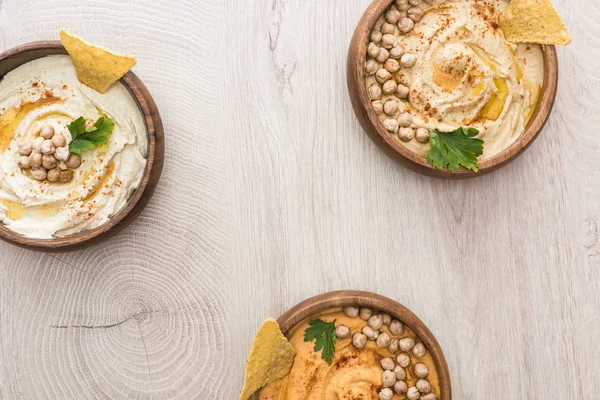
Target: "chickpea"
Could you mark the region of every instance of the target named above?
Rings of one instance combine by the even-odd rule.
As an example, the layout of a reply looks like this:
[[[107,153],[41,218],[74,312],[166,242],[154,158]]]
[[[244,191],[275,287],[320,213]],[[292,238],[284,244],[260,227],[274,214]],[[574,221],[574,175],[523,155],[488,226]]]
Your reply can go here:
[[[415,386],[411,386],[408,390],[406,394],[408,400],[415,400],[419,399],[420,395],[420,393],[416,387]]]
[[[383,63],[389,58],[389,52],[387,49],[383,48],[381,48],[378,56],[374,58],[378,61],[378,62]]]
[[[379,68],[379,66],[377,62],[373,59],[369,59],[365,64],[365,74],[366,76],[370,76],[374,75]]]
[[[358,307],[350,306],[348,306],[344,308],[344,314],[349,317],[351,318],[355,318],[358,316],[359,312],[359,311]]]
[[[340,339],[345,339],[349,337],[351,332],[349,328],[343,325],[339,325],[341,326],[336,327],[336,337]]]
[[[393,371],[394,371],[398,380],[402,380],[406,379],[407,374],[405,369],[399,365],[395,367]]]
[[[29,156],[31,153],[33,149],[33,145],[31,142],[25,141],[24,142],[20,142],[18,145],[18,153],[22,156]]]
[[[392,319],[390,315],[385,313],[382,313],[383,324],[385,325],[389,325]]]
[[[384,64],[384,68],[391,73],[395,73],[400,69],[400,65],[398,61],[396,59],[390,58],[386,60],[386,62]]]
[[[407,392],[408,388],[407,383],[399,379],[394,386],[394,391],[398,394],[403,394]]]
[[[414,347],[415,343],[415,342],[414,338],[410,337],[406,337],[399,340],[399,346],[401,351],[409,351]]]
[[[48,170],[47,176],[47,180],[52,183],[55,183],[59,181],[61,171],[57,168],[49,171]]]
[[[382,32],[374,30],[373,30],[370,35],[370,39],[374,44],[378,44],[381,42],[382,36]]]
[[[59,183],[67,183],[71,181],[73,177],[73,171],[69,170],[65,171],[62,171],[60,172]]]
[[[49,154],[47,154],[42,156],[42,166],[48,170],[52,169],[57,167],[58,163],[58,162],[54,156]]]
[[[29,169],[31,166],[30,161],[30,157],[28,156],[19,156],[17,162],[18,166],[23,169]]]
[[[369,96],[371,100],[377,100],[381,99],[382,93],[381,87],[379,85],[375,84],[374,84],[369,87],[368,92]]]
[[[438,400],[438,396],[433,393],[431,393],[424,396],[421,396],[421,400]]]
[[[394,119],[386,119],[383,123],[383,124],[387,131],[394,133],[397,133],[399,128],[398,121]]]
[[[392,34],[385,34],[384,36],[383,34],[381,45],[382,43],[382,47],[389,50],[390,49],[397,45],[397,37]]]
[[[387,100],[383,106],[383,110],[387,115],[392,116],[398,111],[398,105],[396,101],[392,100]],[[383,320],[384,324],[385,322],[385,317]],[[387,325],[390,323],[386,324]]]
[[[380,314],[376,314],[371,316],[368,321],[368,325],[373,329],[375,330],[379,330],[381,327],[383,323],[383,319],[381,315]]]
[[[50,125],[45,125],[41,127],[40,132],[40,136],[45,139],[51,139],[54,135],[55,132],[53,127]]]
[[[422,18],[424,14],[424,11],[419,7],[412,7],[408,9],[407,14],[409,18],[415,22],[419,22]]]
[[[406,34],[410,32],[414,27],[414,25],[415,25],[413,20],[407,17],[403,17],[398,21],[397,26],[401,33]]]
[[[54,154],[55,150],[55,147],[51,140],[45,140],[42,145],[41,148],[41,153],[46,155],[53,154]]]
[[[413,354],[417,357],[419,358],[423,357],[426,353],[426,349],[423,343],[422,342],[418,342],[412,350]]]
[[[387,34],[392,34],[392,36],[395,32],[395,25],[391,24],[386,22],[382,24],[382,32],[384,35]]]
[[[391,79],[389,80],[383,84],[382,89],[384,94],[393,94],[397,89],[397,83],[393,80]]]
[[[395,3],[396,7],[401,11],[406,11],[409,7],[409,5],[408,0],[396,0]]]
[[[398,123],[400,127],[407,127],[411,125],[412,121],[412,117],[410,113],[409,112],[405,112],[401,114],[400,114],[398,118]]]
[[[390,337],[387,333],[383,332],[377,337],[376,344],[378,348],[388,348],[391,342],[391,338]]]
[[[388,357],[384,357],[386,358],[382,358],[380,362],[380,365],[383,370],[394,370],[395,366],[396,366],[392,358]]]
[[[376,43],[370,42],[367,49],[367,54],[370,56],[374,58],[378,56],[380,53],[380,47],[375,44]]]
[[[415,131],[413,128],[407,127],[403,127],[399,129],[399,137],[403,142],[407,142],[411,141],[414,137],[415,135]]]
[[[41,181],[45,180],[47,176],[47,172],[45,168],[41,167],[35,167],[30,169],[30,171],[33,178],[39,181]]]
[[[42,154],[39,153],[34,151],[30,155],[30,164],[32,168],[38,168],[42,166]]]
[[[385,388],[393,387],[397,380],[396,377],[395,373],[393,371],[385,370],[382,374],[382,383]]]
[[[408,3],[411,5],[416,6],[420,4],[421,2],[421,0],[408,0]]]
[[[404,49],[402,46],[398,45],[397,45],[390,49],[389,54],[391,58],[396,59],[400,59],[404,53]]]
[[[385,14],[385,18],[388,23],[393,24],[397,23],[399,19],[400,19],[402,15],[399,10],[395,9],[389,9]]]
[[[45,139],[41,137],[36,137],[34,140],[33,145],[33,149],[38,152],[41,153],[41,149],[43,142],[44,144]]]
[[[367,340],[367,336],[361,333],[357,332],[353,334],[352,341],[353,346],[358,349],[362,349],[366,346]]]
[[[420,378],[426,378],[430,372],[426,364],[422,363],[418,362],[420,363],[416,363],[414,367],[414,374]]]
[[[376,72],[375,76],[376,80],[381,84],[391,79],[392,77],[391,73],[387,70],[385,68],[381,68]]]
[[[393,335],[398,336],[402,335],[404,331],[404,325],[398,320],[394,319],[390,322],[389,327],[390,331]]]
[[[392,400],[393,398],[393,393],[391,389],[389,388],[384,388],[379,392],[378,397],[379,395],[379,400]]]
[[[66,162],[70,157],[70,153],[68,148],[66,147],[57,147],[55,151],[54,156],[57,160]]]
[[[59,161],[58,166],[59,169],[63,171],[66,171],[68,168],[67,163],[63,161]]]
[[[409,355],[406,353],[399,353],[396,359],[398,365],[404,368],[405,368],[409,365],[411,360]]]
[[[66,145],[66,141],[65,136],[61,133],[56,133],[52,138],[51,140],[55,147],[62,147]]]
[[[410,68],[414,66],[417,60],[415,55],[411,53],[406,53],[401,57],[400,62],[401,66],[406,68]]]
[[[362,307],[359,311],[359,318],[365,321],[368,321],[372,314],[372,310],[368,308]]]
[[[379,334],[379,332],[378,331],[373,329],[369,326],[368,325],[364,327],[363,326],[362,333],[370,340],[375,340],[378,338]]]
[[[395,94],[396,94],[397,97],[401,99],[407,99],[409,95],[410,89],[406,86],[402,84],[398,84],[398,86]]]
[[[81,156],[77,154],[71,154],[70,158],[66,161],[67,166],[72,169],[76,169],[77,168],[81,165],[82,161]]]
[[[431,385],[429,381],[425,379],[419,379],[416,383],[415,385],[419,392],[423,394],[428,394],[431,390]]]
[[[388,348],[391,353],[395,353],[399,350],[398,339],[392,339]]]
[[[372,106],[374,110],[377,115],[381,115],[383,113],[384,109],[384,107],[381,101],[379,100],[377,100],[372,102]]]

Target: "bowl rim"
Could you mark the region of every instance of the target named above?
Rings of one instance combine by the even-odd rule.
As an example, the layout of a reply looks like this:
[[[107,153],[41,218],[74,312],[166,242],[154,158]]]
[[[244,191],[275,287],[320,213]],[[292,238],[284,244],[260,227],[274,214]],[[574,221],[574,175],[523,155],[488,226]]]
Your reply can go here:
[[[305,320],[325,310],[337,307],[354,306],[365,307],[384,312],[401,321],[413,331],[423,342],[433,358],[437,371],[440,384],[439,400],[452,400],[452,391],[451,378],[445,356],[439,343],[434,335],[418,316],[405,306],[390,298],[371,292],[355,290],[340,290],[323,293],[307,299],[299,303],[288,310],[277,319],[279,325],[282,332],[287,335],[289,331]]]
[[[453,172],[446,169],[439,171],[427,162],[426,158],[414,152],[403,145],[387,131],[372,108],[364,82],[364,76],[363,72],[370,32],[380,16],[394,0],[373,0],[364,13],[358,23],[349,47],[347,63],[347,83],[352,104],[356,115],[365,131],[389,156],[413,170],[426,175],[450,179],[456,179],[480,176],[500,168],[517,158],[525,150],[532,144],[544,127],[551,113],[556,97],[558,81],[558,60],[555,46],[542,45],[544,57],[544,84],[533,114],[529,121],[525,130],[510,146],[498,153],[479,162],[479,172],[475,172],[462,167],[458,171]]]
[[[96,244],[106,240],[119,232],[133,222],[145,207],[152,196],[161,174],[164,160],[164,135],[162,121],[155,102],[147,88],[134,72],[129,71],[120,80],[136,103],[142,114],[144,120],[148,142],[148,148],[145,168],[140,183],[136,189],[129,197],[125,205],[110,217],[108,221],[94,228],[63,237],[44,239],[28,238],[9,229],[0,221],[0,239],[18,246],[38,251],[57,252],[76,250],[91,244]],[[26,43],[7,50],[0,54],[0,71],[2,64],[10,60],[24,59],[16,62],[15,66],[0,74],[0,81],[4,78],[5,74],[31,61],[51,55],[68,55],[66,50],[59,41],[50,40]]]

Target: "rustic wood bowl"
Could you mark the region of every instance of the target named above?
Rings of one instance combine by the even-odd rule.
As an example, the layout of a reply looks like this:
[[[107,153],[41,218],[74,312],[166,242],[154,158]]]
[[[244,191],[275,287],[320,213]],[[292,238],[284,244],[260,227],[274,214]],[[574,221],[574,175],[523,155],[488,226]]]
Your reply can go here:
[[[366,60],[366,52],[369,41],[369,36],[377,20],[394,0],[374,0],[369,6],[359,22],[350,44],[347,62],[347,83],[352,104],[356,115],[364,130],[371,138],[388,156],[412,170],[430,176],[452,179],[470,178],[483,175],[503,167],[516,158],[531,144],[541,131],[545,124],[553,107],[557,90],[558,66],[556,50],[554,46],[544,46],[544,85],[539,99],[533,114],[524,133],[510,146],[501,152],[479,162],[479,173],[461,167],[457,172],[446,170],[439,171],[430,165],[423,156],[417,154],[407,148],[395,139],[385,128],[372,108],[364,82],[364,67]]]
[[[27,238],[8,229],[0,221],[0,239],[19,246],[33,250],[48,252],[62,252],[75,250],[107,240],[129,225],[143,210],[152,196],[161,174],[164,160],[164,135],[162,121],[156,105],[148,90],[142,82],[131,70],[120,81],[128,90],[137,103],[143,115],[147,129],[148,145],[147,164],[139,186],[122,209],[112,216],[108,222],[98,227],[65,237],[49,239],[35,239]],[[59,41],[39,41],[19,46],[0,54],[0,80],[9,72],[30,61],[50,55],[63,54],[68,54]]]
[[[432,357],[437,369],[440,386],[440,400],[452,400],[451,380],[446,360],[441,348],[434,335],[417,316],[404,306],[393,300],[377,294],[361,291],[335,291],[319,295],[305,300],[292,308],[279,317],[278,322],[283,333],[285,334],[300,323],[320,312],[337,307],[354,306],[367,307],[384,312],[401,321],[407,326],[422,340]]]

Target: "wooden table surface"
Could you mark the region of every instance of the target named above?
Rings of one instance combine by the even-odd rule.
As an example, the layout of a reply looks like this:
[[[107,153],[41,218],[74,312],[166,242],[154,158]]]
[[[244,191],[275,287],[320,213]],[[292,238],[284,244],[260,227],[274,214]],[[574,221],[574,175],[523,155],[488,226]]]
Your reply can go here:
[[[554,0],[575,38],[571,46],[559,49],[560,83],[555,109],[543,134],[523,156],[501,171],[470,181],[450,182],[419,176],[393,163],[364,135],[352,111],[345,83],[346,50],[355,26],[369,0],[88,0],[0,0],[0,51],[34,40],[56,39],[62,26],[96,43],[137,55],[136,71],[153,94],[163,116],[167,145],[165,171],[153,200],[137,222],[108,243],[73,254],[41,255],[0,242],[0,399],[235,399],[242,383],[244,365],[254,332],[266,317],[277,316],[304,298],[333,289],[363,289],[389,296],[411,308],[437,336],[447,355],[456,399],[600,399],[600,236],[600,3],[595,0]]]

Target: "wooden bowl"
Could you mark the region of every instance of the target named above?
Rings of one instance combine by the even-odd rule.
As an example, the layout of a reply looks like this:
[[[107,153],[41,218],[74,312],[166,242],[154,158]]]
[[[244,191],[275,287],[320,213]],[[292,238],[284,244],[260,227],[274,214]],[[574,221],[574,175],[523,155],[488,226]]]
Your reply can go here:
[[[27,238],[7,228],[0,221],[0,239],[19,246],[33,250],[49,252],[60,252],[74,250],[109,239],[127,226],[140,214],[150,200],[161,175],[164,159],[164,133],[161,119],[155,103],[148,90],[137,76],[131,70],[120,81],[128,90],[137,103],[143,115],[147,130],[148,146],[147,164],[141,182],[124,207],[119,211],[106,223],[98,227],[65,237],[49,239],[35,239]],[[50,55],[68,54],[59,41],[42,41],[31,43],[17,47],[0,54],[0,80],[9,72],[30,61]]]
[[[364,81],[364,67],[366,60],[366,53],[370,34],[377,20],[394,0],[374,0],[369,6],[359,22],[350,44],[347,62],[347,85],[354,110],[363,128],[371,138],[388,156],[414,171],[430,176],[452,179],[470,178],[486,174],[504,166],[516,158],[531,144],[541,131],[545,124],[553,107],[557,90],[558,66],[556,50],[554,46],[544,46],[544,83],[541,94],[533,114],[524,133],[511,145],[500,153],[479,162],[479,173],[461,167],[457,172],[446,170],[439,171],[430,165],[423,156],[417,154],[407,148],[391,135],[385,128],[372,108]]]
[[[418,317],[407,308],[394,300],[377,294],[361,291],[335,291],[316,296],[305,300],[283,314],[278,320],[281,330],[285,334],[297,325],[315,315],[330,308],[352,306],[366,307],[384,312],[401,321],[415,333],[423,342],[433,358],[438,374],[440,386],[439,400],[451,400],[452,396],[451,380],[446,360],[441,348],[433,334]]]

